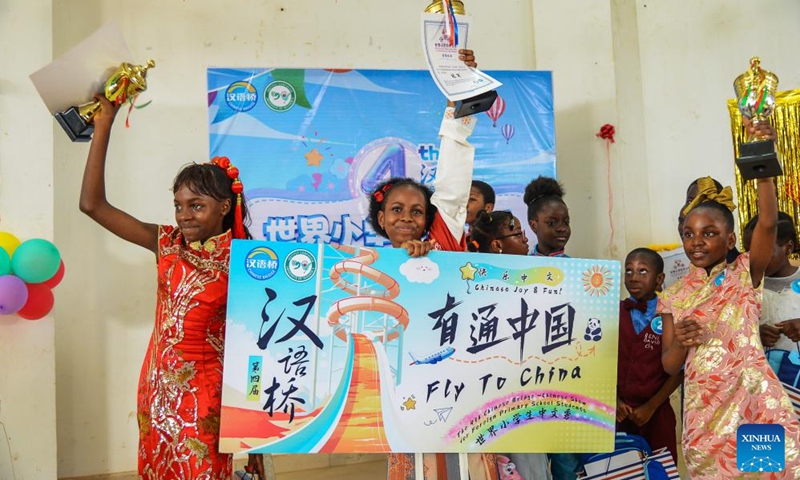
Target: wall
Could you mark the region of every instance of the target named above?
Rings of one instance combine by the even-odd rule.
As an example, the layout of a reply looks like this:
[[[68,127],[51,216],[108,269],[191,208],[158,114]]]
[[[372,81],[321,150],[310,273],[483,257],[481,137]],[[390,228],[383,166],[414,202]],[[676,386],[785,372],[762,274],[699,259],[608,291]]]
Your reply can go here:
[[[749,56],[761,53],[765,66],[777,72],[786,88],[800,86],[800,66],[789,52],[800,43],[800,4],[792,0],[705,2],[690,1],[469,0],[466,7],[478,20],[471,40],[483,69],[550,69],[554,71],[559,176],[566,186],[574,230],[569,253],[579,256],[620,257],[626,250],[645,243],[676,241],[674,220],[689,180],[708,173],[729,184],[733,175],[725,99],[730,96],[733,77],[745,70]],[[10,16],[2,11],[3,65],[15,65],[0,81],[2,180],[0,194],[2,227],[47,236],[50,221],[71,273],[59,289],[56,313],[58,475],[66,477],[135,470],[136,438],[135,401],[138,372],[152,324],[154,301],[154,266],[152,256],[104,232],[77,211],[77,197],[87,145],[69,143],[59,130],[51,145],[51,122],[25,78],[49,58],[50,12],[39,3],[17,0]],[[384,68],[424,68],[419,46],[418,14],[427,2],[347,0],[241,0],[233,3],[208,0],[119,2],[54,0],[52,4],[52,52],[56,57],[108,21],[118,21],[137,60],[156,59],[145,98],[154,104],[133,114],[129,130],[119,120],[109,154],[108,186],[111,200],[130,213],[152,222],[171,222],[169,182],[182,163],[207,159],[205,72],[206,66],[254,66]],[[47,350],[53,319],[33,324],[16,321],[2,326],[0,362],[0,419],[10,423],[8,392],[19,403],[34,387],[21,384],[27,372],[37,371],[37,387],[52,380],[52,350]],[[19,443],[42,454],[34,461],[22,450],[19,461],[32,470],[53,461],[53,442],[37,447],[24,436]],[[605,122],[617,125],[617,141],[606,156],[605,144],[593,135]],[[46,405],[36,405],[37,439],[53,429]],[[610,243],[609,196],[613,194],[614,241]],[[54,177],[55,212],[49,212],[49,180]],[[10,48],[21,38],[27,39],[24,57]],[[28,478],[52,478],[52,469],[28,474]],[[8,161],[25,157],[24,167]],[[48,166],[50,148],[54,153],[53,168]],[[33,172],[34,184],[22,182]],[[753,27],[754,17],[766,20]]]
[[[0,156],[0,231],[10,231],[23,241],[32,238],[53,239],[53,219],[52,122],[27,76],[50,61],[52,36],[50,2],[0,2]],[[0,479],[33,480],[56,478],[56,449],[54,315],[50,315],[38,321],[27,321],[14,316],[0,317],[0,438]],[[63,300],[62,291],[56,289],[57,301]]]
[[[731,2],[664,2],[638,1],[638,19],[645,134],[647,141],[646,157],[649,170],[649,187],[653,198],[650,206],[652,235],[663,242],[677,240],[675,222],[664,222],[663,218],[676,219],[687,185],[698,176],[711,175],[726,185],[733,185],[734,171],[730,163],[733,153],[726,100],[733,97],[733,79],[748,69],[750,56],[761,56],[763,68],[777,73],[783,90],[800,88],[800,66],[795,55],[787,53],[800,45],[800,2],[788,0],[767,0],[756,2],[739,1]]]

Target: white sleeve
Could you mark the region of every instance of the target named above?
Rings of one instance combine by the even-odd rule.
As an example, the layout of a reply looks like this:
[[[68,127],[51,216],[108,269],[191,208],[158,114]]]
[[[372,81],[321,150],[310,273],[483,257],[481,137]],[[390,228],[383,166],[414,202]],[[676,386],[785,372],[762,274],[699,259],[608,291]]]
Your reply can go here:
[[[431,202],[437,207],[439,213],[445,222],[454,238],[459,239],[463,236],[466,218],[466,211],[472,179],[474,160],[474,147],[467,142],[478,120],[474,115],[454,119],[454,108],[448,107],[445,111],[439,134],[441,139],[436,174],[433,184],[435,189]]]

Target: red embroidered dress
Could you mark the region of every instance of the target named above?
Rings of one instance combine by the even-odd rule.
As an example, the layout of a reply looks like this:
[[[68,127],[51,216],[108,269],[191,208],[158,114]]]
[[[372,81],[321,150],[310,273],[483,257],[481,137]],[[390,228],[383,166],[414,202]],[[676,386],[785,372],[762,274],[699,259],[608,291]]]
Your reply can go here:
[[[186,246],[180,229],[170,226],[160,226],[158,236],[158,281],[156,321],[141,371],[138,390],[139,454],[139,473],[144,480],[205,480],[230,479],[232,472],[231,455],[218,453],[223,354],[227,297],[228,267],[231,238],[230,231],[208,240],[202,246],[198,241]]]

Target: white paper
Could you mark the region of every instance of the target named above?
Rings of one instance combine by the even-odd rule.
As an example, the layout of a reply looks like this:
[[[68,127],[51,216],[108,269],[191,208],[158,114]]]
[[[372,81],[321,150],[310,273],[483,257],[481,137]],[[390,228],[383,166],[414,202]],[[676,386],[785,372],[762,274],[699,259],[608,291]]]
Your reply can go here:
[[[684,276],[689,272],[690,260],[686,255],[683,247],[682,246],[673,250],[659,252],[664,260],[664,274],[665,272],[664,288],[668,287]]]
[[[477,69],[468,67],[458,58],[458,49],[467,48],[467,43],[471,22],[471,16],[455,15],[458,26],[458,44],[450,47],[448,38],[445,34],[445,16],[441,14],[422,13],[422,34],[423,50],[429,70],[436,85],[447,98],[453,101],[463,100],[498,88],[503,84]]]
[[[109,23],[101,28],[53,62],[30,75],[35,87],[51,114],[91,101],[94,95],[102,90],[108,77],[124,62],[132,62],[132,56],[123,36],[116,23]]]

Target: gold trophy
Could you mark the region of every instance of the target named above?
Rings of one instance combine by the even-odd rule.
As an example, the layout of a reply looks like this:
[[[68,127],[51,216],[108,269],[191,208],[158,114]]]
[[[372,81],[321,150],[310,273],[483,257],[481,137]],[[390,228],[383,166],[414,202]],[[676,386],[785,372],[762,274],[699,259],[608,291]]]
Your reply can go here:
[[[492,90],[466,99],[454,102],[455,109],[454,116],[456,118],[475,114],[489,110],[493,105],[498,95],[496,91]],[[446,14],[443,0],[434,0],[425,8],[424,13],[439,14]],[[465,10],[463,1],[459,0],[451,0],[451,4],[453,9],[453,13],[457,15],[465,15]]]
[[[121,64],[108,79],[103,90],[105,97],[110,101],[119,105],[134,97],[147,89],[146,77],[148,69],[155,67],[155,61],[149,60],[146,65],[133,65],[126,62]],[[101,109],[101,103],[97,100],[77,106],[71,107],[65,111],[56,113],[55,117],[72,141],[86,142],[91,140],[94,129],[92,122],[93,117]]]
[[[750,69],[735,79],[734,88],[740,113],[755,126],[766,121],[773,112],[775,107],[775,95],[778,84],[778,78],[774,73],[761,69],[759,57],[755,57],[750,60]],[[745,180],[779,176],[783,174],[773,141],[757,135],[749,141],[739,145],[739,157],[735,160],[741,176]]]
[[[426,13],[441,14],[445,13],[443,4],[442,0],[435,0],[423,11]],[[452,0],[452,4],[453,8],[455,14],[460,15],[465,15],[464,3],[460,0]]]

